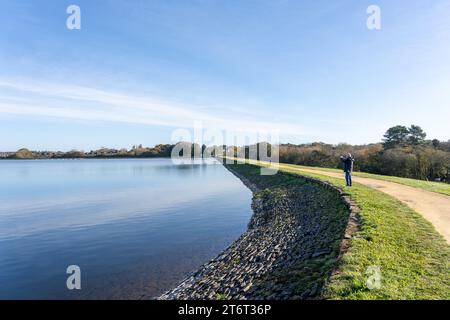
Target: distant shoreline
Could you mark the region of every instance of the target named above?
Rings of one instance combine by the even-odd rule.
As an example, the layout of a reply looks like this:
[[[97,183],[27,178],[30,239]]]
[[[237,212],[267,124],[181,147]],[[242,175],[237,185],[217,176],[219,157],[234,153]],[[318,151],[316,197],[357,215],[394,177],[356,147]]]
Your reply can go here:
[[[123,148],[119,149],[103,147],[99,149],[86,152],[82,150],[58,151],[45,150],[41,151],[22,148],[16,151],[0,151],[0,160],[22,159],[86,159],[98,158],[102,159],[117,158],[121,159],[126,158],[168,158],[175,154],[181,157],[192,158],[203,158],[203,155],[212,155],[213,149],[209,148],[205,145],[194,144],[189,142],[179,142],[176,144],[159,144],[152,147],[145,147],[141,145],[133,145],[131,149]]]
[[[47,158],[0,158],[0,162],[2,160],[8,161],[7,160],[11,161],[24,160],[28,161],[39,160],[82,160],[103,159],[168,159],[172,157],[168,156],[146,157],[133,157],[127,156],[125,157],[75,157]],[[203,158],[189,158],[192,159],[205,159]]]

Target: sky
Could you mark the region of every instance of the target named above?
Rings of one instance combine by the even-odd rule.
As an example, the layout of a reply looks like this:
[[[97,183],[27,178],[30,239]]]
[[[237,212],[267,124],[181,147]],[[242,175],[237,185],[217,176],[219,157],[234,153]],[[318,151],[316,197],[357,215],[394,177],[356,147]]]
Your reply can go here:
[[[176,142],[182,129],[194,133],[194,127],[202,127],[204,131],[248,134],[250,140],[266,140],[264,134],[254,136],[255,131],[278,133],[280,142],[301,143],[315,142],[360,144],[379,142],[387,128],[396,125],[420,125],[428,134],[428,138],[450,139],[448,124],[450,117],[450,3],[446,0],[387,0],[294,1],[284,0],[110,0],[88,1],[0,0],[0,151],[12,151],[25,147],[35,150],[91,150],[106,146],[116,148]],[[81,8],[81,30],[68,30],[66,8],[73,3]],[[381,30],[369,30],[366,25],[368,6],[373,4],[381,8]]]

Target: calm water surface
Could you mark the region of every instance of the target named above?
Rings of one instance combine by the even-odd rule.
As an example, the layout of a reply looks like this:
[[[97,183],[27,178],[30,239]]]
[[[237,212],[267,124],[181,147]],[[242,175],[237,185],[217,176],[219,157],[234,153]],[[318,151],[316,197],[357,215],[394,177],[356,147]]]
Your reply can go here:
[[[93,298],[110,299],[150,298],[163,292],[176,284],[190,272],[216,255],[244,232],[251,213],[251,192],[235,177],[220,164],[212,160],[197,160],[190,164],[176,165],[169,159],[129,159],[109,160],[66,160],[0,161],[0,299],[32,299],[36,298],[79,299]],[[78,265],[81,269],[81,290],[69,291],[66,287],[66,268],[70,265]]]

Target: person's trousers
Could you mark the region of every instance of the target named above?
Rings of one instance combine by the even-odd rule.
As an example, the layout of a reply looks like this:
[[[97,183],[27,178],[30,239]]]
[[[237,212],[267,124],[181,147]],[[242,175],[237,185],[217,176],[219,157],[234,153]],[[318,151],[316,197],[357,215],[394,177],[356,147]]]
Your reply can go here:
[[[352,186],[352,178],[351,173],[350,171],[346,171],[345,173],[346,185],[348,186]]]

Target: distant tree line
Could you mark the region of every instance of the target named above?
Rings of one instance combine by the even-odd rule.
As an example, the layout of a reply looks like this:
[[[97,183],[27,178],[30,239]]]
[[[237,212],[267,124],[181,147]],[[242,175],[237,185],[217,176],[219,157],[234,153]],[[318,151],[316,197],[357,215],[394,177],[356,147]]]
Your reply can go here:
[[[317,143],[297,145],[288,144],[280,145],[280,162],[311,166],[338,168],[342,166],[339,156],[349,152],[355,156],[354,170],[372,173],[435,181],[444,181],[450,183],[450,140],[445,142],[435,139],[426,141],[426,134],[419,126],[413,125],[411,127],[397,126],[388,129],[384,136],[382,143],[363,145],[353,145],[345,144],[333,145],[322,143]]]
[[[385,134],[381,143],[362,145],[339,144],[335,145],[318,142],[298,145],[290,144],[273,145],[263,142],[247,146],[209,146],[188,142],[180,142],[176,144],[159,144],[153,147],[144,147],[140,144],[132,146],[131,149],[117,149],[103,148],[87,152],[76,150],[67,152],[33,151],[26,149],[21,149],[4,157],[8,159],[52,159],[75,158],[145,158],[170,157],[176,147],[175,153],[180,157],[193,158],[228,155],[229,156],[259,159],[261,149],[269,158],[272,152],[279,151],[279,162],[301,165],[334,168],[341,168],[340,156],[347,153],[352,153],[355,159],[354,167],[356,171],[426,180],[439,181],[450,183],[450,141],[427,140],[425,132],[419,126],[413,125],[407,127],[398,125],[388,129]]]
[[[145,147],[141,144],[137,145],[133,145],[130,149],[113,149],[105,147],[87,152],[80,150],[73,150],[65,152],[57,151],[33,151],[23,148],[15,152],[9,153],[2,159],[70,159],[93,158],[146,158],[171,157],[174,148],[180,149],[178,156],[192,158],[201,158],[205,154],[214,155],[214,147],[207,148],[205,144],[201,146],[199,144],[188,142],[180,142],[176,144],[159,144],[152,147]]]

